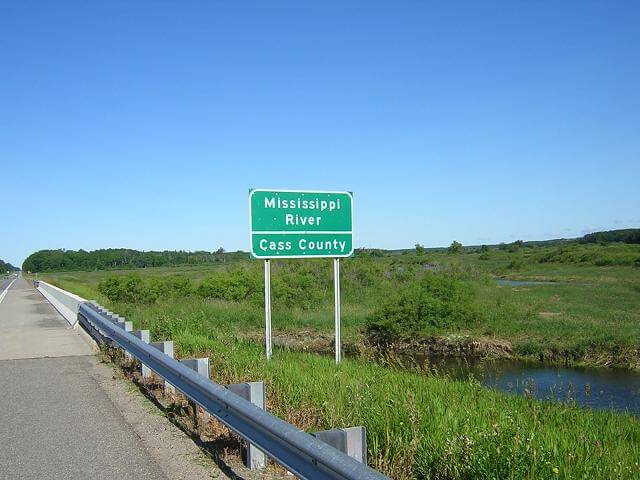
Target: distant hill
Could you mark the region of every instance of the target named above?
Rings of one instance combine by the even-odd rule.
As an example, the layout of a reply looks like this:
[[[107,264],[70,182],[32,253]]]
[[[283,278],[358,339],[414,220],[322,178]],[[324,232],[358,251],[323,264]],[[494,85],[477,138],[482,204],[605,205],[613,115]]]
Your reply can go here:
[[[566,244],[585,243],[617,243],[640,244],[640,227],[633,229],[625,229],[597,232],[590,233],[581,237],[571,238],[563,238],[537,241],[533,240],[525,241],[522,244],[523,247],[546,247]],[[488,245],[488,247],[504,247],[505,243],[496,245]],[[480,248],[480,246],[470,246],[466,248]]]
[[[640,244],[640,229],[622,229],[618,230],[596,232],[583,236],[581,240],[582,243],[613,243],[617,242],[633,244]]]
[[[582,237],[568,238],[562,238],[546,240],[528,240],[522,242],[521,246],[531,248],[556,246],[566,244],[589,243],[617,243],[640,244],[640,228],[624,229],[589,233]],[[363,253],[379,253],[400,254],[414,251],[414,247],[405,249],[384,250],[380,249],[359,249]],[[488,244],[485,246],[492,249],[499,248],[507,248],[517,242],[510,243]],[[442,252],[447,250],[447,246],[439,247],[425,247],[425,251],[436,252]],[[463,250],[477,250],[483,247],[483,245],[464,245]]]
[[[5,262],[2,260],[0,260],[0,273],[4,273],[8,271],[15,271],[20,270],[9,263]]]

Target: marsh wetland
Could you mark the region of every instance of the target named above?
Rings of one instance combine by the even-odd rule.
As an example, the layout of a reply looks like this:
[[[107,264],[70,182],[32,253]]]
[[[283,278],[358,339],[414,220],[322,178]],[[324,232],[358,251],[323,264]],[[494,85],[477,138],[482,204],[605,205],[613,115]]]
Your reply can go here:
[[[337,367],[331,358],[333,317],[330,261],[272,262],[273,334],[282,339],[269,362],[264,359],[261,263],[236,257],[213,264],[120,270],[45,272],[40,277],[86,298],[95,299],[134,322],[136,328],[149,328],[154,339],[173,339],[179,356],[209,356],[214,380],[222,383],[265,379],[271,411],[306,430],[361,424],[368,429],[370,464],[394,478],[462,479],[467,478],[640,478],[640,422],[638,418],[638,392],[640,385],[640,269],[635,265],[640,253],[639,245],[567,245],[498,247],[450,253],[443,251],[363,251],[343,262],[343,338],[349,357]]]

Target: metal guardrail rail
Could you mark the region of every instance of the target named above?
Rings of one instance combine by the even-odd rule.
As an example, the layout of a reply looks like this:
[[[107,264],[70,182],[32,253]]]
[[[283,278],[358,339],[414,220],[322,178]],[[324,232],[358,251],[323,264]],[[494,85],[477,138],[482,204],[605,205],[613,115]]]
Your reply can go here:
[[[178,361],[168,356],[121,328],[100,312],[93,303],[81,303],[78,314],[80,323],[93,335],[98,335],[124,349],[211,414],[245,440],[258,447],[278,463],[300,478],[311,480],[330,479],[359,480],[383,480],[387,477],[279,418],[261,409],[212,381],[203,377]]]

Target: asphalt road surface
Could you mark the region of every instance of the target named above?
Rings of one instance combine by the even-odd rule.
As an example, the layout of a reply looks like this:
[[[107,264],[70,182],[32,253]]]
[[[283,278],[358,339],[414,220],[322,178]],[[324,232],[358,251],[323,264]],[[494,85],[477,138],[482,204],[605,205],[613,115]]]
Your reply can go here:
[[[4,291],[4,290],[8,288],[15,279],[16,278],[12,276],[8,278],[0,278],[0,294],[1,296]]]
[[[105,393],[92,372],[99,363],[89,342],[77,331],[70,328],[68,324],[28,282],[19,277],[8,290],[0,306],[0,479],[123,479],[168,478],[142,445],[138,435]],[[0,291],[7,286],[2,281]]]

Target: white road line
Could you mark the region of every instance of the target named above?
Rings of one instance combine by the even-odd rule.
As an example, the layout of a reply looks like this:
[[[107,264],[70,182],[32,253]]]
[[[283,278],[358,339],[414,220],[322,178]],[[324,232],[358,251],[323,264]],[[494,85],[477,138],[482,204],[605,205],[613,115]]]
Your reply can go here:
[[[5,297],[7,293],[7,292],[11,287],[16,280],[15,278],[3,291],[4,292],[0,293],[0,302],[1,304]]]

